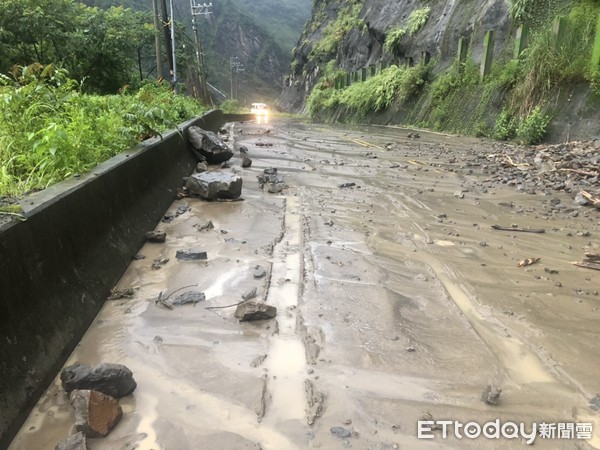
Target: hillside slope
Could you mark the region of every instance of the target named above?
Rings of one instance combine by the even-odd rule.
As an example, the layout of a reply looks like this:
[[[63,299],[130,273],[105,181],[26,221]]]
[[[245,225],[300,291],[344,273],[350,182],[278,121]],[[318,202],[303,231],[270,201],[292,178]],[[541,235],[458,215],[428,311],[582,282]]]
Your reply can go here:
[[[571,137],[600,137],[600,57],[600,3],[593,0],[552,0],[543,4],[530,0],[471,0],[446,2],[434,0],[315,0],[310,18],[296,47],[280,101],[281,108],[307,112],[317,120],[336,120],[414,125],[461,133],[485,135],[506,138],[523,137],[528,120],[544,130],[533,137],[532,141],[548,138],[559,139],[569,133]],[[481,75],[486,36],[491,30],[493,61]],[[517,56],[515,45],[521,25],[525,27],[526,37]],[[553,34],[558,18],[562,18],[560,34]],[[459,41],[463,51],[459,56]]]

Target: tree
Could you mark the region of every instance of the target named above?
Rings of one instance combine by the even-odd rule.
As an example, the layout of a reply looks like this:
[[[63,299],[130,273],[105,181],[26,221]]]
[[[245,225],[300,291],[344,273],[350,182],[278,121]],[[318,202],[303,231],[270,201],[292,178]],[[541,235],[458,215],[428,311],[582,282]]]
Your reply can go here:
[[[36,62],[46,65],[51,64],[67,69],[72,78],[85,81],[84,87],[90,91],[100,93],[114,93],[125,85],[144,78],[149,70],[147,61],[153,61],[152,53],[154,33],[151,14],[147,12],[137,12],[119,7],[112,7],[106,10],[90,7],[68,0],[1,0],[0,8],[0,72],[8,73],[13,65],[27,66]]]

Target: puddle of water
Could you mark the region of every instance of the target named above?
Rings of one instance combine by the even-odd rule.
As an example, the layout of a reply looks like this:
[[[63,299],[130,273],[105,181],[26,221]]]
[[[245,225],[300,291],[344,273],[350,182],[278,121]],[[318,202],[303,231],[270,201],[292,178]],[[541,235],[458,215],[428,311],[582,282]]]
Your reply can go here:
[[[268,386],[272,397],[272,402],[267,409],[268,413],[266,419],[267,423],[281,423],[291,419],[304,419],[306,400],[304,390],[304,383],[306,367],[306,361],[304,347],[301,341],[295,337],[287,338],[280,336],[275,336],[270,340],[269,355],[265,363],[268,373],[274,378],[270,378]]]
[[[271,337],[269,341],[269,350],[266,365],[269,376],[269,388],[272,398],[264,419],[268,423],[281,423],[287,420],[304,420],[306,403],[304,388],[304,375],[306,368],[306,358],[303,344],[298,334],[297,325],[298,321],[297,310],[302,262],[299,248],[301,241],[300,198],[294,197],[286,200],[285,223],[286,229],[282,240],[275,246],[273,254],[272,279],[267,298],[268,303],[278,308],[277,320],[279,327],[279,334]]]

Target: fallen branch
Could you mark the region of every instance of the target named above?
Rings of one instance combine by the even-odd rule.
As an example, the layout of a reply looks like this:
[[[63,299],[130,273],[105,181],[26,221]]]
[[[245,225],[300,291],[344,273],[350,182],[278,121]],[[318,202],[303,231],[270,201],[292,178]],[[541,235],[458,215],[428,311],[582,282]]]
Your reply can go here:
[[[560,171],[564,171],[576,173],[580,175],[586,176],[593,177],[600,175],[600,173],[596,171],[589,171],[577,169],[566,168],[557,169]]]
[[[155,304],[160,304],[170,310],[173,310],[173,306],[165,301],[166,300],[162,299],[162,290],[159,294],[158,298],[156,299]]]
[[[519,262],[517,265],[519,267],[529,266],[534,264],[540,261],[540,259],[539,257],[536,257],[532,258],[527,258]]]
[[[510,166],[519,168],[522,167],[529,167],[531,166],[527,163],[515,163],[510,156],[506,155],[505,157],[508,161],[508,163]]]
[[[594,207],[600,208],[600,197],[595,197],[590,193],[584,190],[580,190],[580,194],[590,202],[591,202]]]
[[[600,270],[600,263],[586,262],[582,261],[580,262],[574,262],[573,264],[578,267],[587,268],[589,269]]]
[[[505,227],[497,225],[492,225],[491,227],[496,230],[505,231],[527,232],[532,233],[545,233],[545,229],[531,229],[527,228],[509,227]]]
[[[600,270],[600,254],[586,253],[585,252],[585,257],[583,261],[576,262],[571,263],[576,266],[596,270]]]
[[[232,307],[237,306],[245,302],[246,300],[230,305],[224,306],[215,306],[207,307],[204,309],[223,309]]]
[[[164,298],[165,301],[172,295],[177,292],[187,288],[194,287],[195,287],[199,284],[197,283],[193,285],[190,285],[184,286],[173,291],[168,295]]]

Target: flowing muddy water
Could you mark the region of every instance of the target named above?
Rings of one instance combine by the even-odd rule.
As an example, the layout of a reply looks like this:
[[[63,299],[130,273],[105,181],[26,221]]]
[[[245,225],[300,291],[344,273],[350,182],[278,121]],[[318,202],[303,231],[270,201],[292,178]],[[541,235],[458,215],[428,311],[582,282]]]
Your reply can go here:
[[[116,288],[136,287],[135,298],[108,301],[67,363],[117,362],[131,367],[139,388],[121,402],[125,417],[106,439],[89,439],[90,449],[262,449],[525,448],[525,439],[461,439],[435,430],[433,439],[417,440],[417,421],[424,417],[436,420],[523,422],[529,430],[533,423],[592,423],[593,439],[536,439],[535,448],[600,448],[600,420],[588,402],[600,391],[598,274],[572,265],[587,250],[598,251],[599,211],[575,206],[567,193],[529,195],[487,182],[485,173],[469,163],[494,151],[486,141],[421,132],[419,138],[408,138],[408,130],[385,127],[329,127],[277,119],[269,124],[237,124],[230,130],[236,146],[247,146],[253,166],[242,170],[237,155],[231,168],[244,178],[243,202],[209,203],[190,198],[175,201],[169,212],[190,208],[170,222],[156,225],[168,234],[166,244],[147,244],[139,251],[146,259],[133,261]],[[31,414],[10,449],[50,449],[72,431],[73,411],[56,380]],[[278,308],[277,320],[254,323],[237,323],[232,314],[243,293],[256,286],[259,297]],[[166,309],[154,301],[161,292],[165,297],[183,286],[206,293],[206,302]],[[276,167],[287,183],[282,193],[273,195],[259,189],[255,178],[267,167]],[[503,389],[497,406],[486,405],[479,399],[488,383]],[[176,261],[176,250],[203,250],[209,255],[206,261]],[[493,230],[493,224],[546,229],[544,234]],[[256,265],[269,269],[262,280],[253,277]],[[521,259],[541,258],[536,265],[517,267]],[[557,210],[548,207],[556,197],[569,208]],[[199,232],[198,225],[211,220],[216,228]],[[170,259],[158,269],[151,269],[153,260]]]

